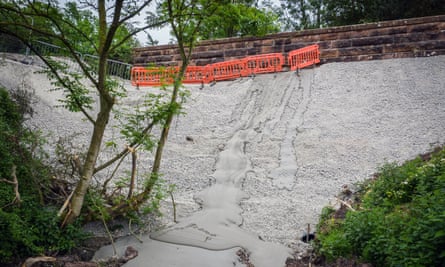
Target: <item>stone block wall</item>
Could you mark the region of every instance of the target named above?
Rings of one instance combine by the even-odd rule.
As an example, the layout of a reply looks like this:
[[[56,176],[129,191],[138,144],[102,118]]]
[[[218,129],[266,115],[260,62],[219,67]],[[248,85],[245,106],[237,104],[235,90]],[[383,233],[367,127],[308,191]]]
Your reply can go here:
[[[352,61],[436,55],[445,54],[445,15],[434,16],[355,25],[281,33],[260,37],[228,38],[201,42],[195,47],[192,59],[192,65],[202,66],[208,64],[254,55],[279,52],[287,56],[287,52],[312,44],[319,44],[321,54],[321,62]],[[176,45],[162,45],[134,49],[134,65],[140,65],[180,65],[180,56]]]

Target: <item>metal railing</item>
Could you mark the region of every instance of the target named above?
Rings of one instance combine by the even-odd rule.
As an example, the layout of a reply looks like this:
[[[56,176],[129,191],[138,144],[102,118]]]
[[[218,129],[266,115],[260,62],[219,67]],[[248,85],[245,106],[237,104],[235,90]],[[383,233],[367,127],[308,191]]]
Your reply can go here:
[[[81,72],[81,67],[76,61],[72,59],[70,53],[62,47],[41,41],[36,41],[32,42],[32,49],[26,49],[26,46],[15,38],[5,38],[0,43],[0,52],[9,53],[22,54],[29,58],[28,63],[43,65],[43,62],[34,59],[32,50],[44,56],[57,57],[57,59],[65,65],[69,71],[77,72]],[[107,75],[122,78],[120,79],[130,80],[130,76],[132,65],[127,63],[122,62],[115,60],[107,59]],[[98,66],[99,57],[95,55],[77,53],[78,56],[93,72],[97,70]]]

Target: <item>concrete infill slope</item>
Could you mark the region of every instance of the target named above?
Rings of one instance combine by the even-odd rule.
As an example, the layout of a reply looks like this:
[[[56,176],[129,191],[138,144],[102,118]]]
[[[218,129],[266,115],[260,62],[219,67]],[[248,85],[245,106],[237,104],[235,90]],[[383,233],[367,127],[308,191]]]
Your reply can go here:
[[[445,142],[445,57],[414,58],[345,63],[332,63],[313,68],[302,70],[299,76],[291,72],[258,76],[254,78],[218,83],[212,87],[188,86],[191,96],[185,107],[186,114],[177,118],[173,124],[162,164],[163,179],[177,185],[174,195],[177,206],[178,223],[173,223],[171,202],[166,200],[162,206],[164,227],[160,230],[152,229],[150,235],[142,236],[143,244],[131,237],[121,238],[116,243],[119,254],[124,252],[127,245],[131,245],[139,250],[139,255],[124,266],[243,266],[235,252],[244,247],[254,266],[283,266],[290,249],[297,249],[301,244],[299,240],[308,223],[315,226],[322,207],[328,204],[345,184],[353,184],[370,176],[386,161],[402,161],[429,150],[432,146]],[[8,62],[0,66],[0,84],[11,86],[28,77],[40,82],[29,82],[44,104],[33,118],[34,123],[60,135],[68,135],[86,128],[81,121],[74,120],[62,110],[51,107],[53,101],[43,78],[29,73],[28,67]],[[138,100],[144,92],[151,92],[152,88],[136,89],[128,85],[128,98],[121,103],[130,106]],[[112,247],[105,247],[96,253],[96,259],[112,255]],[[80,137],[76,142],[86,141]]]
[[[202,266],[231,266],[206,261],[207,253],[233,248],[242,246],[250,255],[250,261],[256,266],[283,266],[287,255],[286,246],[299,247],[299,239],[308,223],[315,225],[322,207],[332,201],[342,185],[361,181],[376,171],[378,166],[387,161],[403,161],[429,149],[435,144],[445,142],[445,57],[432,57],[349,63],[326,64],[314,69],[303,70],[298,77],[295,73],[283,73],[276,75],[259,75],[254,80],[246,79],[221,83],[198,92],[192,87],[192,100],[184,118],[180,118],[169,143],[170,154],[174,160],[165,159],[165,172],[179,187],[184,186],[183,192],[177,192],[182,212],[178,223],[152,234],[148,244],[161,241],[195,247],[191,254],[183,253],[182,247],[177,248],[178,253],[170,257],[182,257],[184,261],[202,256]],[[157,249],[145,250],[127,266],[137,266],[148,261],[156,265]],[[180,141],[192,135],[194,142]],[[200,205],[192,208],[191,197]],[[214,155],[214,164],[209,158]]]

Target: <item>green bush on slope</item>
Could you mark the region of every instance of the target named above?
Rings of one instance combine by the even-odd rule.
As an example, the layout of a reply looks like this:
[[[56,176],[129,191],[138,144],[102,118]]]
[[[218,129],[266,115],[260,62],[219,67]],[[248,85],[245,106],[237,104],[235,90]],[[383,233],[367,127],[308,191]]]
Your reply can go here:
[[[445,266],[445,149],[440,149],[431,154],[431,158],[424,160],[420,157],[407,162],[400,166],[393,164],[387,164],[381,168],[378,178],[361,185],[360,195],[361,203],[356,204],[355,211],[348,211],[344,219],[335,219],[331,216],[322,216],[318,227],[319,231],[316,246],[317,250],[329,260],[333,260],[338,257],[358,256],[362,261],[371,263],[376,266]]]
[[[34,157],[30,149],[39,137],[22,126],[24,120],[23,107],[19,107],[9,96],[8,92],[0,87],[0,180],[4,179],[0,184],[0,263],[8,263],[25,257],[43,254],[50,255],[63,251],[67,251],[74,247],[83,236],[80,231],[78,225],[72,225],[60,230],[55,208],[45,203],[45,190],[49,183],[49,170],[39,159]],[[16,173],[21,201],[14,201],[15,197],[14,186],[6,181],[13,181],[12,172],[13,166],[16,166]]]

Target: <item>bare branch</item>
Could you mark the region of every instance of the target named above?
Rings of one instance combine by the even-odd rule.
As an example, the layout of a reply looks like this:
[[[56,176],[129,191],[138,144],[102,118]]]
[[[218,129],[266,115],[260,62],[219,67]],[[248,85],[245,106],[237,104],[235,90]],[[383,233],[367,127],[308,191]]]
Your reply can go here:
[[[63,205],[57,214],[58,217],[61,217],[64,212],[68,206],[74,193],[74,189],[70,194],[65,201]]]
[[[136,172],[137,162],[137,158],[136,149],[132,148],[128,148],[131,153],[132,157],[132,166],[130,183],[129,190],[128,194],[127,199],[130,199],[133,193],[135,181]]]
[[[31,267],[35,264],[39,262],[55,262],[56,260],[56,258],[54,257],[42,256],[38,256],[40,257],[35,257],[29,258],[20,266],[23,267]]]
[[[21,199],[19,191],[19,185],[18,180],[16,174],[16,165],[13,165],[12,168],[11,176],[13,180],[12,181],[5,179],[0,179],[1,182],[5,182],[14,185],[14,187],[15,197],[11,203],[6,206],[17,204],[19,207],[22,201],[21,200]]]
[[[140,143],[136,141],[134,141],[129,145],[122,151],[110,160],[100,166],[95,168],[94,173],[94,174],[106,168],[122,157],[127,155],[129,152],[128,148],[134,148]],[[154,121],[153,121],[142,131],[142,135],[145,137],[151,130],[152,129],[156,122]]]

